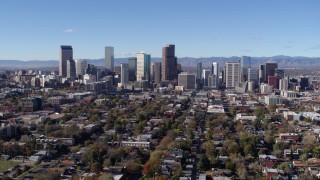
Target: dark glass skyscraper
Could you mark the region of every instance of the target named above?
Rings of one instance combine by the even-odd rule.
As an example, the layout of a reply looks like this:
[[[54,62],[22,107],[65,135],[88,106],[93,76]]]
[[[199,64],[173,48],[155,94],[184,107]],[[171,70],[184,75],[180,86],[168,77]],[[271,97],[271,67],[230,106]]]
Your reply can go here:
[[[266,82],[265,75],[265,65],[260,65],[259,68],[259,84]]]
[[[162,48],[162,80],[167,81],[177,80],[178,76],[177,65],[177,59],[175,56],[175,45],[170,44]]]
[[[275,69],[275,76],[279,79],[281,79],[285,77],[285,74],[284,69]]]
[[[197,72],[196,76],[198,83],[202,78],[202,70],[203,70],[202,66],[202,62],[198,62],[197,65]]]
[[[129,81],[136,81],[136,77],[137,63],[137,59],[136,57],[132,57],[128,59],[128,63],[129,77]]]
[[[73,51],[72,46],[69,46],[63,45],[60,47],[60,51],[59,68],[59,75],[63,77],[67,77],[67,61],[69,60],[73,60]]]
[[[268,81],[268,77],[271,76],[275,76],[275,69],[279,68],[278,67],[278,64],[276,63],[266,63],[265,69],[266,75],[265,79],[266,78]]]
[[[306,89],[309,85],[309,79],[306,77],[301,77],[300,82],[300,86],[301,90],[306,90]]]

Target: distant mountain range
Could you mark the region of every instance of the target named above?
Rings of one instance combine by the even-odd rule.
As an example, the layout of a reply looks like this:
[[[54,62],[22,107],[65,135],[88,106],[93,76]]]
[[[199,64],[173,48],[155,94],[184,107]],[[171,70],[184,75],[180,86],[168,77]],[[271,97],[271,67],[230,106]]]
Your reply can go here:
[[[304,57],[300,56],[296,57],[285,56],[279,55],[281,56],[265,57],[251,57],[251,62],[253,67],[257,67],[261,64],[265,64],[267,62],[274,62],[278,63],[279,67],[311,67],[320,66],[320,57]],[[41,68],[50,67],[58,67],[58,60],[31,60],[27,61],[17,60],[0,60],[0,68],[32,68],[43,67]],[[232,56],[234,57],[208,57],[200,58],[184,57],[178,58],[178,62],[184,67],[196,67],[196,62],[202,62],[204,67],[209,67],[212,61],[219,62],[223,67],[225,62],[233,61],[237,61],[241,57]],[[87,59],[87,63],[99,66],[103,66],[103,59]],[[115,58],[115,64],[116,66],[122,63],[126,63],[129,58]],[[152,58],[152,61],[161,61],[161,58]]]

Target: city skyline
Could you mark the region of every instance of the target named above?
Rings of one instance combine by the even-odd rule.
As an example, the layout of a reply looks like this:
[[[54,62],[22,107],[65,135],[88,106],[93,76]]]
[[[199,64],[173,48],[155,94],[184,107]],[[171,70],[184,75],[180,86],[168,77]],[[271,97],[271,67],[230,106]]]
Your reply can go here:
[[[316,36],[320,29],[316,19],[320,16],[318,9],[320,2],[316,1],[301,2],[295,1],[263,1],[258,2],[247,0],[239,2],[229,1],[204,1],[200,3],[191,1],[177,2],[170,2],[170,6],[165,5],[169,3],[144,1],[134,2],[127,1],[115,2],[101,2],[92,3],[84,1],[67,1],[62,5],[61,1],[47,2],[32,0],[27,2],[15,1],[6,1],[0,2],[0,13],[3,25],[0,31],[3,36],[0,45],[0,60],[57,60],[56,48],[62,44],[73,45],[76,59],[100,59],[104,56],[103,48],[109,45],[115,47],[115,58],[131,57],[142,50],[154,57],[161,57],[161,47],[165,44],[171,43],[177,46],[176,57],[203,57],[220,56],[224,57],[248,55],[252,57],[259,56],[274,56],[278,55],[320,57],[320,38]],[[136,26],[139,22],[144,23],[146,26]],[[107,6],[113,6],[107,11],[103,10]],[[165,22],[166,26],[160,27]],[[170,13],[163,13],[164,10]]]

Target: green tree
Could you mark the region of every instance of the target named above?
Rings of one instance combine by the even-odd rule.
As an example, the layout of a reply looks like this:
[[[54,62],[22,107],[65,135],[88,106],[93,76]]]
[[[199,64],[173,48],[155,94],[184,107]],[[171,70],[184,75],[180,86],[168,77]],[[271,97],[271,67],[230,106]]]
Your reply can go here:
[[[199,170],[204,171],[209,170],[210,168],[210,162],[208,158],[205,154],[203,154],[200,159],[199,166]]]
[[[232,105],[229,109],[230,114],[233,116],[235,116],[237,112],[237,109],[233,106]]]
[[[239,152],[239,147],[238,143],[234,140],[230,139],[227,139],[226,141],[225,139],[222,149],[224,149],[227,155],[234,154]]]
[[[138,163],[133,160],[128,160],[130,161],[127,161],[125,165],[128,172],[131,173],[137,173],[141,172],[142,168],[142,165]]]
[[[258,119],[262,119],[265,113],[265,111],[263,107],[261,106],[257,106],[255,109],[254,113],[255,115]]]
[[[244,153],[247,155],[254,155],[254,151],[252,146],[250,144],[246,144],[244,147]]]
[[[114,179],[112,174],[110,173],[105,173],[99,177],[99,180],[113,180]]]
[[[35,179],[40,179],[53,180],[57,180],[61,179],[60,174],[58,172],[48,171],[50,170],[45,170],[45,171],[41,173],[37,173],[34,178]]]
[[[225,168],[228,169],[229,169],[229,170],[234,172],[236,169],[236,165],[232,160],[228,159],[225,163]]]
[[[255,119],[252,123],[253,127],[254,125],[256,129],[258,129],[262,128],[262,124],[260,119],[256,118],[258,119]]]
[[[320,146],[319,145],[312,150],[313,151],[313,155],[314,157],[319,158],[320,156]]]

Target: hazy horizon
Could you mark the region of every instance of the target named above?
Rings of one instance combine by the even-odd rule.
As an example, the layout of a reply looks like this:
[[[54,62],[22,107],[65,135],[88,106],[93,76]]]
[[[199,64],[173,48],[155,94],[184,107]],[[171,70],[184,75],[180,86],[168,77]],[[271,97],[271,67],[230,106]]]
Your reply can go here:
[[[320,58],[320,56],[316,57],[300,56],[295,56],[283,55],[265,56],[258,56],[242,55],[245,56],[249,56],[252,58],[265,58],[282,57],[280,56],[295,58],[301,57],[302,58]],[[0,59],[2,61],[59,61],[59,59]],[[179,58],[191,58],[198,59],[205,58],[203,59],[214,58],[229,58],[236,57],[240,57],[242,56],[238,56],[234,55],[235,56],[217,56],[199,57],[190,57],[186,56],[176,57]],[[99,58],[78,58],[76,59],[93,60],[101,60],[105,58],[103,57]],[[135,56],[129,56],[127,57],[115,57],[115,59],[124,59],[132,57],[137,57]],[[153,59],[160,59],[163,57],[152,57],[152,54],[151,57]]]
[[[126,57],[133,56],[141,50],[155,57],[161,57],[161,48],[167,44],[175,44],[177,57],[225,57],[246,55],[254,57],[261,56],[269,57],[278,54],[284,54],[291,56],[320,57],[320,38],[318,34],[320,27],[318,22],[320,1],[313,0],[307,1],[276,0],[264,1],[243,0],[239,1],[228,0],[224,1],[206,0],[200,2],[188,0],[184,1],[149,1],[145,0],[137,1],[97,1],[93,2],[81,0],[58,1],[46,1],[36,0],[22,1],[13,0],[0,2],[0,14],[2,18],[0,50],[0,59],[44,60],[59,59],[59,46],[65,44],[73,46],[75,59],[81,59],[81,57],[90,57],[90,59],[98,59],[104,56],[104,46],[115,46],[115,57]]]

